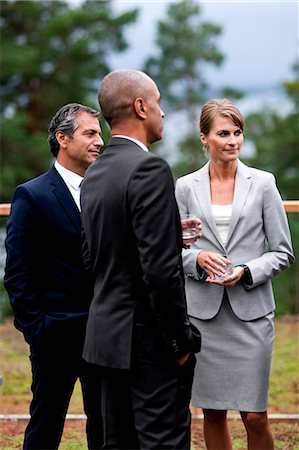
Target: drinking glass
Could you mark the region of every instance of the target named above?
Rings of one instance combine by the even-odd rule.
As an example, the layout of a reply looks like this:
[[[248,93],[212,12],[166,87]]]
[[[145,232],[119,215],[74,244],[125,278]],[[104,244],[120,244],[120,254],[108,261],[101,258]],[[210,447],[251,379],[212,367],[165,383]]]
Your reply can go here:
[[[224,281],[228,276],[232,275],[233,271],[233,264],[231,263],[226,263],[228,264],[224,267],[225,273],[221,273],[221,275],[215,275],[215,278],[219,281]]]
[[[181,216],[182,235],[184,244],[185,245],[189,246],[192,244],[196,241],[199,236],[198,219],[195,214],[185,214]]]

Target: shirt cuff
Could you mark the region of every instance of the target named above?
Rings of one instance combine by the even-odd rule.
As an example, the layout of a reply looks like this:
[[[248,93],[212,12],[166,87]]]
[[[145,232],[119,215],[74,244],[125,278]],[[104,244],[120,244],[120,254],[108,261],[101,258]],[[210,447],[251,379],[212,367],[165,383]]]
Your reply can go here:
[[[244,270],[244,274],[241,280],[243,284],[249,286],[253,284],[253,281],[252,276],[250,270],[248,266],[244,264],[239,264],[238,266],[243,268]]]

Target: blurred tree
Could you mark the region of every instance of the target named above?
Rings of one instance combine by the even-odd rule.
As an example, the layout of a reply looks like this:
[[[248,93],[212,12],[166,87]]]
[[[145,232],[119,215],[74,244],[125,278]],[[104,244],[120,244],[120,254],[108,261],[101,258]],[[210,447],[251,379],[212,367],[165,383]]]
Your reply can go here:
[[[144,70],[156,80],[162,93],[162,99],[166,104],[167,112],[185,111],[187,116],[187,126],[183,133],[182,138],[177,144],[179,154],[179,162],[172,166],[175,176],[195,170],[206,161],[205,157],[202,151],[196,126],[196,117],[201,104],[205,101],[209,86],[204,76],[204,70],[209,64],[218,66],[223,62],[223,57],[216,45],[216,40],[221,32],[221,27],[215,24],[202,21],[201,14],[201,7],[198,1],[192,0],[182,0],[182,1],[169,4],[166,20],[158,22],[158,28],[156,42],[158,49],[158,56],[152,56],[146,60]],[[228,94],[232,97],[242,95],[239,91],[227,87]]]
[[[74,8],[68,1],[40,1],[1,1],[1,18],[0,22],[1,40],[1,105],[0,109],[1,127],[1,201],[10,201],[12,192],[17,184],[35,176],[48,168],[51,160],[46,141],[46,132],[49,121],[59,107],[69,102],[77,102],[93,105],[100,78],[109,71],[109,55],[111,51],[123,51],[128,47],[123,34],[125,27],[136,20],[138,10],[132,10],[116,16],[111,10],[111,1],[87,1]]]
[[[247,161],[252,165],[273,172],[277,179],[278,185],[284,199],[297,199],[299,190],[299,160],[298,156],[299,140],[299,63],[294,66],[295,79],[291,81],[283,83],[291,105],[290,113],[282,114],[278,108],[275,110],[265,110],[253,113],[246,117],[246,136],[255,143],[256,150],[255,154]]]
[[[284,87],[287,93],[294,103],[297,111],[299,111],[299,61],[293,65],[293,69],[295,76],[294,80],[290,81],[284,83]]]
[[[299,160],[298,156],[299,140],[299,62],[293,66],[295,76],[293,80],[283,84],[291,105],[290,111],[286,114],[282,114],[279,110],[279,106],[276,110],[264,110],[253,113],[246,117],[246,136],[255,143],[256,151],[254,156],[246,161],[251,165],[274,173],[277,180],[278,187],[284,200],[298,199],[299,187]],[[299,265],[297,260],[292,267],[278,277],[273,280],[274,288],[278,306],[277,313],[299,313]],[[295,214],[288,214],[294,250],[297,255],[299,246],[299,213]]]
[[[145,64],[145,69],[158,83],[164,99],[175,109],[188,109],[201,103],[204,99],[203,93],[208,86],[203,74],[203,69],[207,63],[218,65],[222,62],[224,56],[216,49],[215,39],[221,32],[221,27],[210,23],[201,22],[201,8],[199,3],[193,0],[184,0],[169,5],[165,21],[158,22],[158,32],[156,42],[159,49],[159,55],[148,59]]]

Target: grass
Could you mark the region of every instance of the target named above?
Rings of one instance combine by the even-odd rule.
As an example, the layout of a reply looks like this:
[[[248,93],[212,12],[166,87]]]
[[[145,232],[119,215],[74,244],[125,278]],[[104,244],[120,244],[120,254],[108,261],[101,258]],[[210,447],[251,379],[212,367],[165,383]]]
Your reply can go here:
[[[273,355],[273,359],[271,375],[270,396],[270,407],[272,412],[299,413],[299,372],[298,368],[299,358],[299,338],[298,317],[290,316],[286,318],[282,317],[276,324],[275,350]]]
[[[269,413],[299,413],[299,387],[298,382],[299,368],[299,316],[283,316],[275,320],[276,335],[271,376],[269,403]],[[3,384],[0,388],[0,414],[28,414],[29,405],[31,398],[30,386],[31,380],[31,371],[28,356],[28,348],[20,333],[15,330],[11,320],[7,320],[0,325],[0,373],[3,379]],[[288,450],[299,450],[298,423],[290,422],[273,422],[272,427],[275,437],[275,449]],[[0,421],[0,449],[5,450],[20,449],[22,445],[23,433],[26,426],[26,421]],[[60,450],[86,450],[85,421],[67,421],[65,427]],[[240,421],[230,421],[229,425],[233,436],[233,450],[246,449],[246,436]],[[205,448],[203,441],[202,420],[195,419],[192,426],[192,450],[201,450]],[[82,413],[82,402],[79,384],[77,382],[68,413]]]

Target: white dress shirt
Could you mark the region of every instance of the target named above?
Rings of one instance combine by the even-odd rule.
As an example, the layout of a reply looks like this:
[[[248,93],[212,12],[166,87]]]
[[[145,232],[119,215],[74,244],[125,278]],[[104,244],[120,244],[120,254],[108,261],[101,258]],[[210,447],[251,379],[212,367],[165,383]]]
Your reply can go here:
[[[83,180],[83,177],[69,170],[64,167],[56,160],[55,161],[54,166],[66,184],[79,210],[80,211],[81,211],[80,202],[80,194],[81,184]]]
[[[218,205],[212,204],[212,209],[213,215],[218,232],[224,245],[226,245],[227,238],[230,222],[232,210],[232,205]]]

